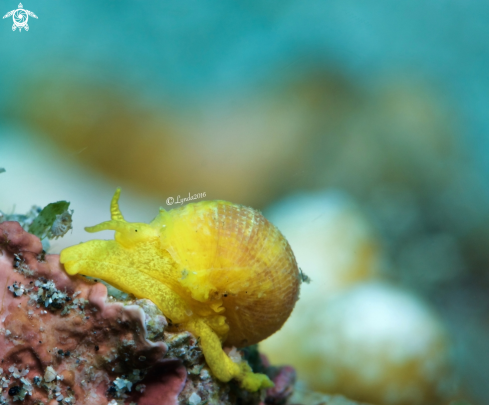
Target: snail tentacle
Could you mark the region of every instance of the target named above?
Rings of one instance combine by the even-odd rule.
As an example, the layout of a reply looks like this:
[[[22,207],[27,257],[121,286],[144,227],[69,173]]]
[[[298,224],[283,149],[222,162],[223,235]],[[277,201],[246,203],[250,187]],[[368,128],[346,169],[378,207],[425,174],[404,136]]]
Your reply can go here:
[[[112,230],[122,232],[124,232],[125,228],[126,228],[128,223],[126,222],[115,220],[109,220],[111,221],[106,221],[96,225],[89,227],[84,227],[85,231],[92,233],[94,233],[106,230]]]
[[[112,199],[110,207],[111,215],[111,219],[113,220],[124,221],[124,218],[119,208],[119,206],[118,202],[120,197],[121,189],[122,188],[117,188],[115,193]]]

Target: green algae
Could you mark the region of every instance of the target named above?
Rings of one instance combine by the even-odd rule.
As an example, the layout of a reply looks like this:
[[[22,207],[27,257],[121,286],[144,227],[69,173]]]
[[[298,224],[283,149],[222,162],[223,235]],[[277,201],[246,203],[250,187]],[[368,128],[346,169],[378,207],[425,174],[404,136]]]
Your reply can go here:
[[[51,203],[44,207],[39,214],[30,225],[28,229],[28,232],[37,236],[42,239],[48,237],[49,239],[56,238],[65,234],[69,228],[71,230],[71,214],[68,210],[70,203],[66,201],[59,201],[57,202]]]

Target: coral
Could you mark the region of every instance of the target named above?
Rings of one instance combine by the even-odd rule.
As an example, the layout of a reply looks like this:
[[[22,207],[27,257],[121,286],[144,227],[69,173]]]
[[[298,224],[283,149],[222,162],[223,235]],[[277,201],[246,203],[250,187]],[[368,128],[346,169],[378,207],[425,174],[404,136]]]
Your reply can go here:
[[[0,245],[3,251],[0,257],[0,351],[1,365],[0,388],[3,392],[0,402],[7,404],[22,400],[27,404],[75,404],[114,404],[136,402],[140,405],[175,404],[185,382],[185,370],[179,361],[165,357],[167,346],[163,341],[151,342],[146,338],[153,325],[165,325],[166,321],[159,311],[144,311],[149,306],[155,306],[148,301],[143,302],[137,301],[129,305],[108,300],[104,284],[79,277],[69,277],[62,269],[57,255],[42,255],[42,246],[39,239],[27,233],[15,222],[5,222],[0,225]]]
[[[404,404],[437,403],[450,395],[449,351],[448,334],[437,314],[415,296],[387,284],[371,282],[381,276],[380,266],[383,256],[374,232],[359,208],[343,193],[331,192],[300,193],[275,204],[268,212],[269,218],[277,224],[288,239],[301,267],[313,281],[302,289],[302,296],[289,320],[279,334],[275,334],[261,344],[262,351],[275,363],[293,364],[297,371],[299,380],[313,389],[327,393],[341,393],[352,398],[380,404]]]
[[[85,230],[92,232],[115,229],[115,241],[94,240],[62,250],[61,260],[69,274],[82,274],[101,278],[117,287],[138,297],[151,299],[171,321],[172,325],[188,330],[198,337],[207,363],[216,377],[225,383],[235,377],[247,390],[254,391],[273,385],[265,374],[253,373],[246,361],[233,361],[222,349],[222,345],[243,347],[256,343],[278,330],[289,316],[297,300],[301,280],[294,256],[287,242],[277,229],[255,210],[223,201],[204,201],[169,211],[161,209],[159,214],[150,224],[125,222],[117,203],[120,194],[119,188],[113,198],[111,206],[111,220]]]
[[[307,383],[308,388],[326,393],[340,393],[350,398],[375,404],[395,405],[443,404],[453,395],[455,386],[450,363],[450,345],[445,327],[437,315],[423,301],[409,293],[386,283],[372,282],[357,286],[332,299],[316,298],[316,306],[303,313],[303,323],[294,323],[295,329],[289,336],[291,342],[306,341],[302,344],[293,346],[288,342],[276,342],[276,351],[294,351],[293,355],[284,355],[285,362],[292,362],[297,369],[299,379]],[[316,308],[324,308],[321,312]]]

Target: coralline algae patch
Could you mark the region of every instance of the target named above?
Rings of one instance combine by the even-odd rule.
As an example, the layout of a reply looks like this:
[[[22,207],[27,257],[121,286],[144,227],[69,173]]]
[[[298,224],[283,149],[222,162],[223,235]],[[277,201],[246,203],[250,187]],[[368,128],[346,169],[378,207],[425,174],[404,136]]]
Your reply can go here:
[[[2,250],[0,264],[0,404],[95,404],[99,405],[112,404],[175,404],[186,380],[186,372],[180,361],[166,357],[167,346],[162,340],[166,320],[150,301],[140,300],[128,305],[108,299],[106,287],[100,283],[88,280],[81,277],[70,278],[60,269],[58,255],[42,255],[42,247],[39,239],[27,233],[15,222],[0,223],[0,244]],[[150,379],[146,378],[149,373],[155,375]],[[150,335],[155,341],[147,340]]]

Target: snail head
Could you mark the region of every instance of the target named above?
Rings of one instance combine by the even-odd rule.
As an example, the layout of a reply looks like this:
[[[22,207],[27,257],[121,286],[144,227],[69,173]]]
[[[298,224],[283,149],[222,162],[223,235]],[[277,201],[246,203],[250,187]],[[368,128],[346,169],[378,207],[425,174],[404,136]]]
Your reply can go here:
[[[130,248],[141,242],[145,242],[154,238],[158,238],[158,233],[153,227],[145,223],[137,223],[127,222],[120,211],[118,203],[121,191],[118,187],[112,199],[110,208],[111,214],[111,220],[103,222],[97,225],[85,228],[86,231],[92,233],[107,230],[115,230],[115,240],[121,245],[127,248]]]

